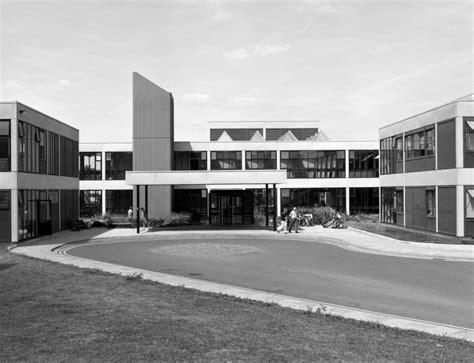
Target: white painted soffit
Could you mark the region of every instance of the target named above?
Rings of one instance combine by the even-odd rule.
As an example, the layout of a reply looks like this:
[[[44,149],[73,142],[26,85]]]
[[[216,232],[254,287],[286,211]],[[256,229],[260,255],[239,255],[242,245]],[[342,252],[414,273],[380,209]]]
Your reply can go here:
[[[125,184],[130,185],[223,185],[233,185],[235,186],[249,184],[281,184],[286,183],[287,179],[286,175],[286,170],[270,171],[266,170],[254,171],[236,171],[231,171],[137,171],[127,171],[126,174]]]

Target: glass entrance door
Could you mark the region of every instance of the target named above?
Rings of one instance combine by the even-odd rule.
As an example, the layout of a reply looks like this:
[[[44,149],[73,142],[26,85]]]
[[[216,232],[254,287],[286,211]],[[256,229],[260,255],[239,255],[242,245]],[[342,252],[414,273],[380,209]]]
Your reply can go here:
[[[37,203],[38,228],[38,236],[48,235],[52,235],[52,215],[51,200],[38,200]]]
[[[211,224],[224,225],[243,224],[247,221],[252,219],[250,218],[244,218],[244,192],[236,191],[219,191],[210,193],[211,204],[210,208],[211,218]]]

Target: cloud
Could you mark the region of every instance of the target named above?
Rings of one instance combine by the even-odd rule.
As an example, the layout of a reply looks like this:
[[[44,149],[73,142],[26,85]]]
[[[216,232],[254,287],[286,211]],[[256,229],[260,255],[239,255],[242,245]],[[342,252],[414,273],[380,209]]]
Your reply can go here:
[[[241,48],[237,48],[224,53],[224,57],[226,57],[232,59],[242,59],[250,57],[250,55],[245,49]]]
[[[255,105],[263,103],[262,102],[262,100],[258,98],[254,97],[235,97],[228,100],[229,104],[237,106],[251,106]]]
[[[62,79],[58,81],[58,85],[61,86],[67,86],[71,84],[71,81],[68,79]]]
[[[286,52],[290,50],[292,48],[287,44],[282,45],[280,44],[276,44],[270,45],[272,44],[267,44],[265,45],[257,45],[254,50],[254,53],[263,56],[277,53]]]
[[[182,98],[184,102],[197,103],[204,103],[209,101],[210,97],[210,96],[204,94],[194,93],[189,93],[191,94],[187,94]]]
[[[213,21],[218,23],[226,21],[231,18],[231,14],[229,11],[225,10],[219,2],[215,1],[209,1],[207,2],[211,17]]]
[[[237,48],[224,53],[224,57],[232,59],[243,59],[248,58],[252,56],[265,56],[284,52],[288,52],[291,48],[289,44],[268,44],[262,45],[258,44],[252,49],[250,51],[243,48]]]

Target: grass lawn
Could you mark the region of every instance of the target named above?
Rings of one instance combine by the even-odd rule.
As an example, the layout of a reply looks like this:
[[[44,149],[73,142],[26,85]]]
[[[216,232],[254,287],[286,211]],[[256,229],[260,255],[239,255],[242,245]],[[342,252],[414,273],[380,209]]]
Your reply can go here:
[[[7,253],[5,244],[0,244],[0,361],[106,361],[165,360],[254,360],[277,361],[302,360],[307,361],[322,360],[377,361],[381,360],[474,361],[473,344],[465,341],[439,337],[417,332],[400,330],[313,313],[298,312],[273,305],[242,300],[226,296],[200,292],[94,271],[84,270]]]
[[[400,226],[382,223],[375,221],[360,220],[360,221],[349,220],[345,222],[348,226],[374,233],[386,236],[400,240],[407,241],[426,243],[451,244],[462,244],[462,239],[456,237],[432,233],[414,229],[406,228]]]

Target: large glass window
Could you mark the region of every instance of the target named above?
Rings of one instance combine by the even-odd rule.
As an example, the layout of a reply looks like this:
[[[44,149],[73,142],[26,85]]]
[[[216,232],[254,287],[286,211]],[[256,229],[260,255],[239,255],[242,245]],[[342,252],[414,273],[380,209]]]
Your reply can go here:
[[[299,151],[281,151],[280,166],[281,169],[286,169],[288,178],[345,178],[345,153],[343,150],[335,151],[327,151],[301,150]]]
[[[60,139],[60,171],[62,176],[77,177],[78,175],[78,158],[79,160],[78,151],[78,143],[75,141],[65,137],[61,136]]]
[[[83,218],[89,218],[94,216],[99,217],[102,215],[102,190],[80,190],[80,216]]]
[[[350,214],[363,213],[379,213],[379,188],[350,188]]]
[[[416,131],[405,136],[405,142],[406,158],[407,160],[416,158],[433,156],[435,143],[434,138],[434,129],[435,128],[431,127],[426,129]]]
[[[39,128],[26,122],[18,121],[18,165],[19,171],[26,172],[47,174],[47,160],[46,145],[47,143],[45,130]]]
[[[470,152],[474,152],[474,119],[472,120],[466,120],[465,123],[465,150]]]
[[[474,187],[466,187],[465,194],[465,218],[468,219],[474,219]]]
[[[47,142],[49,153],[49,174],[52,175],[59,175],[59,135],[55,133],[52,132],[48,132],[48,144]]]
[[[246,151],[246,169],[276,169],[276,151]]]
[[[207,220],[207,190],[203,189],[175,189],[174,194],[174,212],[190,212],[192,216],[192,220],[195,222],[198,222]]]
[[[80,180],[102,180],[102,154],[99,152],[95,153],[91,153],[81,152],[80,155],[80,173],[79,171]]]
[[[379,165],[378,160],[378,150],[351,150],[349,153],[349,177],[354,178],[371,178],[378,177],[378,169]]]
[[[402,135],[397,135],[380,140],[380,174],[386,174],[401,173],[403,170],[403,142]],[[410,146],[406,146],[406,151],[410,150],[413,148]]]
[[[9,171],[11,170],[11,148],[10,127],[10,120],[0,120],[0,172]]]
[[[125,180],[125,172],[133,170],[133,161],[132,152],[106,152],[106,180]]]
[[[133,190],[106,190],[106,212],[112,214],[118,214],[127,215],[127,210],[128,212],[129,207],[133,205]]]
[[[319,132],[317,128],[271,128],[266,130],[266,141],[307,141],[314,140]]]
[[[210,137],[211,141],[259,141],[263,140],[263,129],[210,129]]]
[[[339,211],[344,212],[345,210],[345,188],[292,188],[288,189],[284,187],[281,191],[281,206],[282,210],[286,209],[289,210],[295,206],[303,207],[320,207],[329,206]]]
[[[427,190],[425,191],[426,211],[426,215],[430,217],[434,217],[435,215],[435,190]]]
[[[174,152],[175,158],[175,170],[207,170],[207,152],[203,151],[197,151],[193,152]]]
[[[242,153],[239,151],[211,151],[211,170],[242,170]]]

